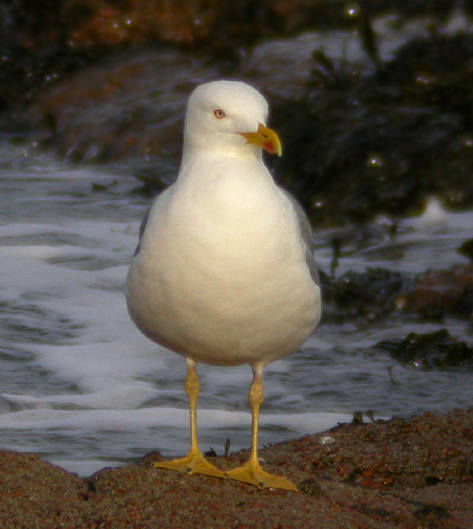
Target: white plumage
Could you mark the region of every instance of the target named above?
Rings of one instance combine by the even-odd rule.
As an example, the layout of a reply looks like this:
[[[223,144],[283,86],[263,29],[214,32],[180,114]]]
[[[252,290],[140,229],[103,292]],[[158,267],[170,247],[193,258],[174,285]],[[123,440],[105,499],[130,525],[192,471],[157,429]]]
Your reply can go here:
[[[128,274],[126,292],[129,313],[140,330],[152,340],[186,357],[188,364],[188,380],[196,378],[194,362],[228,366],[250,363],[255,373],[252,391],[261,383],[261,371],[266,364],[295,352],[316,326],[320,317],[320,291],[310,247],[310,240],[307,222],[294,200],[275,184],[262,159],[262,148],[272,152],[280,151],[279,139],[266,125],[268,106],[261,94],[242,82],[218,81],[199,86],[190,97],[186,116],[182,164],[177,181],[156,199],[143,225],[139,245]],[[187,467],[174,469],[198,472],[203,470],[188,461]],[[190,401],[197,398],[197,391],[187,389]],[[256,485],[279,486],[265,482],[258,476]],[[197,453],[195,445],[188,457]]]

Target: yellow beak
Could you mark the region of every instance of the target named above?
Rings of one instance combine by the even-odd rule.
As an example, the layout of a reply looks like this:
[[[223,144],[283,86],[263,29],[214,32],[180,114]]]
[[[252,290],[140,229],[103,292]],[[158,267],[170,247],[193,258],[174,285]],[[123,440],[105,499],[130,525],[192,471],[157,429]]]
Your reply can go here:
[[[272,154],[282,155],[282,148],[281,143],[276,133],[272,130],[266,127],[261,124],[259,124],[257,132],[253,133],[240,133],[246,139],[248,143],[259,147],[263,149]]]

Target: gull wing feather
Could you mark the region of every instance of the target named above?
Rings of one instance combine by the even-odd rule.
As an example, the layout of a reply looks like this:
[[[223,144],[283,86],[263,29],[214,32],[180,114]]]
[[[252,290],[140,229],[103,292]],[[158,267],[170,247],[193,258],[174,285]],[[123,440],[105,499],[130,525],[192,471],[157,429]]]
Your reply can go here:
[[[314,251],[313,234],[311,226],[307,217],[304,211],[299,203],[289,192],[282,188],[279,188],[285,197],[288,198],[294,209],[298,221],[300,233],[306,248],[306,262],[313,280],[315,284],[320,286],[320,278],[319,273],[313,253]]]

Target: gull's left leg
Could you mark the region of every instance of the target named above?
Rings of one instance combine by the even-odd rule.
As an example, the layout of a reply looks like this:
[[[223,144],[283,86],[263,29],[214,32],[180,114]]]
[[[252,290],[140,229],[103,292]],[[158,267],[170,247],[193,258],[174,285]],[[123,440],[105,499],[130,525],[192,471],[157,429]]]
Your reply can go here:
[[[292,483],[284,478],[270,474],[264,471],[261,466],[258,459],[258,442],[259,420],[259,410],[263,400],[262,365],[253,365],[254,378],[250,389],[249,398],[252,414],[252,441],[250,455],[246,464],[230,471],[226,472],[226,476],[232,479],[255,485],[261,488],[277,488],[286,490],[297,491],[297,487]]]
[[[169,469],[190,474],[197,473],[224,478],[225,474],[220,470],[205,459],[201,453],[198,447],[196,420],[197,397],[200,389],[200,385],[195,366],[195,362],[187,357],[187,374],[185,386],[189,401],[190,413],[190,425],[191,445],[189,453],[186,457],[170,461],[153,463],[155,467]]]

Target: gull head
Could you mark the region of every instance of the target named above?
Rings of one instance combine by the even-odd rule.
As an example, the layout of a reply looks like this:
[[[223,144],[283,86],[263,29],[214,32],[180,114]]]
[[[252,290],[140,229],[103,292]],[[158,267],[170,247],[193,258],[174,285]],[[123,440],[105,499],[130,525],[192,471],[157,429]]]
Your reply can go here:
[[[260,157],[263,149],[273,154],[281,155],[281,144],[275,132],[265,126],[268,113],[268,104],[262,95],[252,87],[242,82],[222,80],[211,82],[198,86],[191,95],[188,102],[184,133],[184,156],[192,153],[209,152],[216,154],[234,156],[255,156]]]

